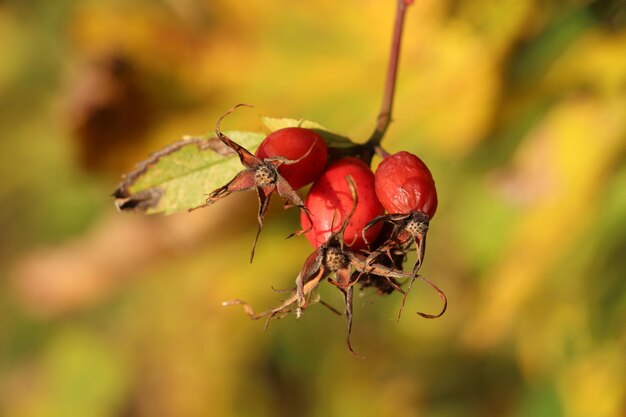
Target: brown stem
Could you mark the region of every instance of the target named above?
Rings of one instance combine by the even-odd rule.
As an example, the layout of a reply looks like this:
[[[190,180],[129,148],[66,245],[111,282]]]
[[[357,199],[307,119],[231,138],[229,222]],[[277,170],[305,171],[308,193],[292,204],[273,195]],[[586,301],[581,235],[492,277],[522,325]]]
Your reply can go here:
[[[383,99],[379,115],[378,115],[376,128],[370,137],[367,143],[368,147],[372,149],[379,145],[391,121],[391,115],[396,82],[400,51],[401,39],[403,30],[405,13],[408,6],[414,2],[411,0],[397,0],[397,7],[392,39],[390,57],[387,70]]]

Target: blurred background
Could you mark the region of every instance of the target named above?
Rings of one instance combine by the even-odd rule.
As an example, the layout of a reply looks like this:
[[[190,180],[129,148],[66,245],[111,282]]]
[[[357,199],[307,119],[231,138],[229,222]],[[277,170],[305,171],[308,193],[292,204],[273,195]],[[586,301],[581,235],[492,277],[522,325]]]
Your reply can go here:
[[[284,240],[298,225],[296,210],[282,211],[279,201],[271,209],[252,266],[246,261],[256,228],[254,193],[242,193],[204,210],[163,217],[117,213],[110,195],[122,175],[153,151],[186,135],[211,132],[218,116],[237,102],[253,103],[256,108],[235,114],[225,122],[225,129],[262,130],[258,115],[311,119],[360,142],[372,131],[381,98],[395,4],[394,0],[238,1],[216,0],[62,0],[37,2],[0,0],[0,413],[1,417],[200,416],[535,416],[625,417],[626,409],[626,3],[622,0],[417,0],[408,12],[392,126],[382,144],[390,151],[410,150],[429,164],[438,186],[440,209],[431,224],[426,261],[421,272],[447,292],[451,306],[441,320],[422,320],[414,311],[438,311],[440,300],[428,287],[415,284],[398,324],[399,295],[380,296],[368,288],[356,297],[353,345],[366,360],[352,358],[345,345],[345,321],[317,304],[298,321],[292,316],[272,323],[267,331],[236,308],[222,308],[219,302],[239,297],[262,309],[277,305],[282,296],[271,288],[290,288],[310,248],[304,238]],[[321,285],[322,298],[339,308],[339,292]]]

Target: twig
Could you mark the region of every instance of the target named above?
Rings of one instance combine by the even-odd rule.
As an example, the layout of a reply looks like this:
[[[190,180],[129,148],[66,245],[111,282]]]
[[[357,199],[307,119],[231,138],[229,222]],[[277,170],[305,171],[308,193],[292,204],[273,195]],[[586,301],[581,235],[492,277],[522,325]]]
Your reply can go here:
[[[401,41],[404,23],[405,14],[407,7],[413,3],[413,0],[398,0],[397,5],[396,14],[392,38],[390,57],[388,65],[382,104],[375,129],[368,141],[367,144],[370,149],[375,149],[380,143],[391,121],[391,116],[397,76]]]

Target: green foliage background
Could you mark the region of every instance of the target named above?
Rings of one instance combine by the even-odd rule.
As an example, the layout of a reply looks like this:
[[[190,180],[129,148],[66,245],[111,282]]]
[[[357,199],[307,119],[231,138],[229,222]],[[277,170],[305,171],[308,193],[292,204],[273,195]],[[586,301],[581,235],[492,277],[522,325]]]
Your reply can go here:
[[[344,321],[317,305],[297,321],[292,317],[273,323],[266,332],[237,309],[221,308],[221,301],[238,297],[262,308],[276,305],[282,296],[270,288],[289,288],[310,248],[304,239],[282,239],[297,227],[297,213],[273,205],[252,266],[246,260],[256,228],[254,195],[235,195],[211,208],[169,216],[147,216],[116,213],[110,195],[121,174],[152,152],[184,135],[210,133],[219,115],[238,102],[255,104],[225,120],[225,129],[262,131],[260,115],[310,119],[360,142],[373,127],[380,100],[394,6],[393,0],[308,1],[97,0],[30,2],[4,0],[0,10],[0,415],[13,417],[144,416],[537,416],[623,417],[626,409],[626,74],[626,10],[623,1],[553,0],[416,0],[408,14],[393,123],[383,143],[391,152],[404,149],[417,153],[429,164],[437,183],[441,206],[431,225],[424,275],[446,290],[451,305],[443,319],[428,321],[412,312],[437,309],[439,300],[428,288],[415,285],[400,323],[394,321],[400,299],[365,291],[356,300],[353,344],[366,360],[353,359],[344,345]],[[340,295],[324,286],[321,297],[338,306]]]

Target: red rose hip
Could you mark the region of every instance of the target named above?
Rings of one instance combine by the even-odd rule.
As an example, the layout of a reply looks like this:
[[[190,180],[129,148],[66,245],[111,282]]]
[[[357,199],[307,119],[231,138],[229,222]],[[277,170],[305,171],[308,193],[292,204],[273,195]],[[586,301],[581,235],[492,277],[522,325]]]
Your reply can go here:
[[[405,151],[402,151],[384,158],[377,168],[375,176],[375,188],[377,197],[385,209],[391,214],[401,213],[424,212],[430,219],[434,216],[438,204],[435,184],[429,169],[417,156]]]
[[[327,148],[322,138],[312,130],[296,127],[291,127],[274,131],[267,136],[260,145],[256,152],[256,156],[261,159],[280,157],[297,162],[290,164],[283,164],[278,167],[278,171],[295,190],[314,181],[323,172],[327,158]]]
[[[305,205],[311,213],[312,225],[306,215],[301,214],[301,224],[304,230],[308,230],[306,236],[312,245],[317,248],[326,242],[333,232],[339,229],[343,221],[352,211],[354,204],[346,177],[351,176],[356,186],[358,201],[351,219],[344,232],[344,242],[353,249],[364,249],[367,245],[363,238],[362,233],[364,226],[376,217],[384,213],[384,209],[376,197],[374,186],[374,175],[368,166],[360,159],[349,157],[333,163],[315,182],[309,192],[305,201]],[[368,241],[374,241],[383,225],[377,224],[367,230],[365,236]]]

